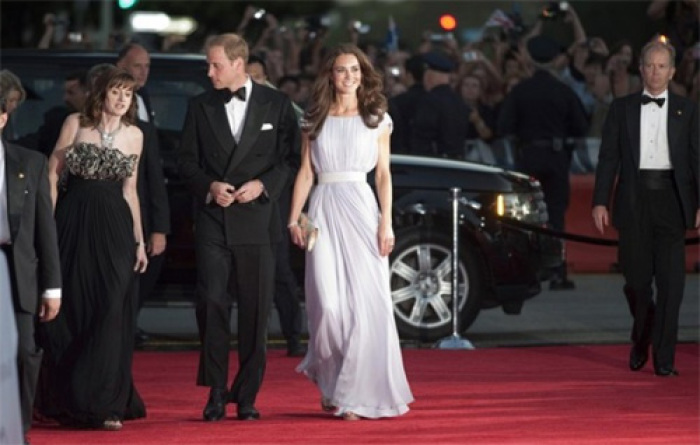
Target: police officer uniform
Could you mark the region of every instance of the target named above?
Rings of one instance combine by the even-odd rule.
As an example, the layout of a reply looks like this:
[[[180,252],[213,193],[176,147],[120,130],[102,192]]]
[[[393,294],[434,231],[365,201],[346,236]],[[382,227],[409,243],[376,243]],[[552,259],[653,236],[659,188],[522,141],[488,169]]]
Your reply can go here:
[[[419,99],[410,137],[410,146],[411,154],[442,157],[463,158],[469,109],[458,94],[453,90],[449,83],[444,83],[435,86]],[[442,73],[451,73],[456,66],[445,54],[435,51],[423,55],[426,70],[432,70]]]
[[[424,63],[422,55],[415,55],[408,59],[405,64],[406,72],[412,75],[415,83],[410,86],[406,91],[395,96],[389,99],[389,113],[392,119],[394,125],[394,129],[391,134],[391,151],[394,153],[407,153],[410,151],[409,142],[416,112],[422,96],[427,94],[423,85]]]
[[[515,168],[538,179],[542,185],[548,210],[549,220],[553,229],[563,231],[565,223],[565,213],[568,206],[570,189],[569,174],[572,145],[567,143],[567,139],[585,136],[588,128],[588,124],[582,105],[573,90],[558,79],[544,67],[558,55],[560,50],[556,42],[544,36],[536,36],[528,41],[527,47],[533,60],[537,64],[537,69],[531,78],[521,81],[505,98],[498,121],[498,133],[503,136],[514,136],[518,147]]]

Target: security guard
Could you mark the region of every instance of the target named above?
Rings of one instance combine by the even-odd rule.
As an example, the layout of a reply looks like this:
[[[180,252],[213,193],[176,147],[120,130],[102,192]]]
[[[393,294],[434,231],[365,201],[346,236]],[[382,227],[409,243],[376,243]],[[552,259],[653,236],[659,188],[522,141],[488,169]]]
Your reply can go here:
[[[427,156],[447,157],[463,159],[469,109],[458,94],[450,87],[450,74],[455,68],[455,63],[443,53],[436,51],[424,54],[423,59],[425,66],[423,82],[426,92],[418,101],[409,143],[411,154]]]
[[[408,89],[404,92],[396,96],[389,99],[389,112],[394,124],[394,130],[391,135],[391,149],[392,153],[410,153],[409,144],[411,132],[413,126],[418,104],[426,93],[423,83],[425,69],[425,65],[422,55],[414,55],[405,61],[405,81],[408,85]]]
[[[552,72],[554,59],[560,54],[560,47],[553,39],[540,35],[529,39],[526,46],[536,69],[532,77],[524,80],[514,87],[504,100],[498,122],[498,132],[501,136],[514,138],[517,148],[516,170],[531,175],[540,181],[544,192],[551,226],[555,230],[564,231],[565,215],[569,202],[570,187],[569,174],[573,144],[571,140],[585,135],[588,129],[588,124],[582,104],[572,89],[560,81]],[[573,283],[566,281],[565,265],[559,277],[549,285],[552,289],[573,287]]]

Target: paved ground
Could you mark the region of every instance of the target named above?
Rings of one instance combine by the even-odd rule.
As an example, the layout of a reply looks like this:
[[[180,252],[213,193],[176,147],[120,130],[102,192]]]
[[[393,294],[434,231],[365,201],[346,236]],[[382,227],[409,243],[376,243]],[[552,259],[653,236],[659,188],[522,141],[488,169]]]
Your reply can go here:
[[[569,291],[552,291],[546,290],[526,303],[520,315],[508,315],[497,309],[484,310],[464,336],[477,347],[526,346],[531,345],[581,343],[623,343],[628,341],[631,321],[624,298],[621,293],[623,279],[618,274],[578,274],[569,277],[576,283],[576,289]],[[147,306],[142,311],[139,322],[140,327],[153,335],[146,348],[193,348],[197,346],[197,332],[193,306],[187,303],[167,306]],[[699,342],[700,310],[700,274],[690,274],[687,278],[685,297],[681,309],[679,340],[683,342]],[[274,310],[271,315],[270,336],[272,346],[282,346],[277,314]],[[406,343],[406,346],[423,347],[428,345]]]

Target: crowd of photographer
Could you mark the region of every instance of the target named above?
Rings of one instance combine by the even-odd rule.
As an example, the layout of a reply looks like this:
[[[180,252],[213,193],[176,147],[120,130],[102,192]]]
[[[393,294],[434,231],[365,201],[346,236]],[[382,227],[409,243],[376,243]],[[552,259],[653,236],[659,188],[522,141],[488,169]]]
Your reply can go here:
[[[495,26],[486,27],[480,41],[463,43],[449,33],[437,34],[426,31],[419,46],[414,49],[402,48],[391,42],[374,43],[364,40],[368,25],[352,20],[347,27],[347,40],[360,45],[384,74],[384,90],[389,98],[396,127],[391,151],[466,159],[513,168],[518,149],[518,135],[506,134],[498,126],[500,112],[503,102],[514,86],[533,75],[536,66],[526,44],[532,37],[542,34],[547,20],[558,20],[569,25],[574,39],[570,42],[557,42],[560,49],[546,64],[547,70],[573,90],[580,102],[587,122],[585,135],[568,135],[567,147],[573,155],[573,172],[591,172],[595,166],[595,156],[603,122],[611,100],[642,89],[635,55],[640,50],[627,40],[607,42],[599,36],[589,36],[574,7],[569,2],[553,2],[546,6],[534,24],[528,27],[507,15]],[[252,53],[265,65],[268,83],[282,87],[303,110],[310,87],[325,49],[326,28],[321,20],[312,20],[295,28],[281,27],[274,14],[250,6],[246,10],[236,32],[249,36]],[[674,93],[695,98],[700,97],[700,86],[697,3],[654,0],[648,6],[648,17],[653,20],[665,20],[665,35],[677,49],[676,74],[670,86]],[[420,104],[420,96],[434,90],[442,93],[427,118],[436,128],[422,128],[426,107]],[[256,32],[251,33],[251,24],[257,25]],[[437,140],[428,135],[420,133],[434,133]],[[453,102],[456,95],[461,103]]]
[[[384,75],[384,89],[392,104],[392,115],[399,116],[391,150],[397,152],[452,157],[494,164],[513,169],[518,152],[517,135],[503,133],[497,126],[503,101],[515,85],[532,76],[535,70],[526,42],[534,36],[542,34],[546,21],[559,21],[569,25],[573,37],[571,42],[558,42],[561,49],[546,68],[577,94],[587,119],[586,135],[570,135],[567,146],[573,156],[572,171],[589,172],[593,170],[603,121],[612,99],[641,90],[636,57],[638,50],[630,41],[607,42],[599,36],[589,36],[574,7],[569,2],[551,2],[545,6],[534,24],[525,27],[521,17],[496,10],[491,21],[485,25],[481,39],[464,43],[449,33],[438,34],[426,31],[420,44],[415,48],[401,47],[396,40],[377,43],[366,40],[368,25],[358,21],[348,22],[346,40],[359,45]],[[328,23],[320,16],[308,17],[285,27],[272,12],[249,5],[235,30],[249,41],[254,60],[264,70],[267,83],[284,90],[303,111],[308,100],[309,90],[327,46]],[[669,88],[675,93],[696,98],[700,95],[697,2],[688,1],[651,0],[647,12],[649,19],[664,21],[664,34],[677,49],[676,74]],[[421,128],[420,115],[416,127],[415,112],[425,107],[415,106],[421,95],[427,93],[425,73],[430,66],[424,55],[447,57],[427,80],[431,88],[447,83],[452,91],[443,91],[443,98],[459,96],[459,106],[449,99],[438,107],[438,128]],[[45,31],[39,43],[42,48],[56,47],[90,48],[90,39],[67,33],[57,45],[56,32],[57,22],[66,18],[46,15]],[[192,43],[164,37],[155,51],[193,51]],[[117,51],[129,37],[114,35],[109,44]],[[422,133],[441,133],[441,141],[425,141],[433,137]],[[395,24],[390,23],[389,35],[396,31]],[[434,113],[429,120],[436,121]]]

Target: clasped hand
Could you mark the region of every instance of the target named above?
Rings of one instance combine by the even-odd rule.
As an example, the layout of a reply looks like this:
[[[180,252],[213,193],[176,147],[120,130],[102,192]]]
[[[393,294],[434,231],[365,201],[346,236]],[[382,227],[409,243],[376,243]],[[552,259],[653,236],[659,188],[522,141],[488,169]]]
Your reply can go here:
[[[246,203],[253,201],[259,197],[263,191],[263,186],[260,180],[255,179],[242,184],[237,190],[233,185],[223,182],[216,181],[211,184],[210,189],[210,193],[214,201],[220,206],[226,208],[235,202]]]

